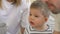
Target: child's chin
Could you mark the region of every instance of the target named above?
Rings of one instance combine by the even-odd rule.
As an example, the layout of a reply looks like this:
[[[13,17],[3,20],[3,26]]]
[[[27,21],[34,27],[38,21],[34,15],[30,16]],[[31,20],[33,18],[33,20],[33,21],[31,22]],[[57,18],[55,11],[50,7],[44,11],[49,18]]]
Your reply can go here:
[[[35,25],[29,24],[33,27],[35,27]]]

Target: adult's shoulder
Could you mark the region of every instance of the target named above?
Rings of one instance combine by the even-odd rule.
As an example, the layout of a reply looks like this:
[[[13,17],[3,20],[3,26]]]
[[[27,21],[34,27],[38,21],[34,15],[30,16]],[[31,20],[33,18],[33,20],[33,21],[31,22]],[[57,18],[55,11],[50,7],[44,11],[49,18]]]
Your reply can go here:
[[[29,2],[26,1],[28,0],[21,0],[21,4],[20,7],[21,9],[25,9],[29,7]]]

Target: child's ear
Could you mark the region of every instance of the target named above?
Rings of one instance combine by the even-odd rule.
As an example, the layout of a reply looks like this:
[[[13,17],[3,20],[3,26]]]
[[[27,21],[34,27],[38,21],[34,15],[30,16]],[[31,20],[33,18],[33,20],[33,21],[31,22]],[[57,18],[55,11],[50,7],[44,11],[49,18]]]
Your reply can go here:
[[[45,19],[46,23],[48,20],[47,16]]]

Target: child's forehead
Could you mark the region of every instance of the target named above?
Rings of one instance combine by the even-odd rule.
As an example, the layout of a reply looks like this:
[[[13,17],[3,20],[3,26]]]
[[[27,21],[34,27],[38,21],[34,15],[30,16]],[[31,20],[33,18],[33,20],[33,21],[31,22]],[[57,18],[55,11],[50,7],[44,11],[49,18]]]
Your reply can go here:
[[[41,16],[41,15],[44,16],[42,12],[42,11],[35,9],[37,10],[34,9],[33,11],[33,8],[30,12],[30,14]]]
[[[34,12],[38,13],[39,11],[39,14],[41,10],[36,8],[32,8],[31,10],[30,8],[30,12],[33,12],[36,13]]]
[[[30,12],[42,13],[43,10],[40,8],[30,8]]]
[[[42,11],[42,8],[30,8],[30,12],[32,10]]]

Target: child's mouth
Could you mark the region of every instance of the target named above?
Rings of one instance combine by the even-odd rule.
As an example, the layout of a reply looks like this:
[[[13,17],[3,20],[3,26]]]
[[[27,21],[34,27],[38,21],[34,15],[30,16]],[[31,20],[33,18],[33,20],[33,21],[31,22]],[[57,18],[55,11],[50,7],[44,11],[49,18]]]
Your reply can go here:
[[[31,25],[35,25],[34,24],[31,20],[30,23]]]

